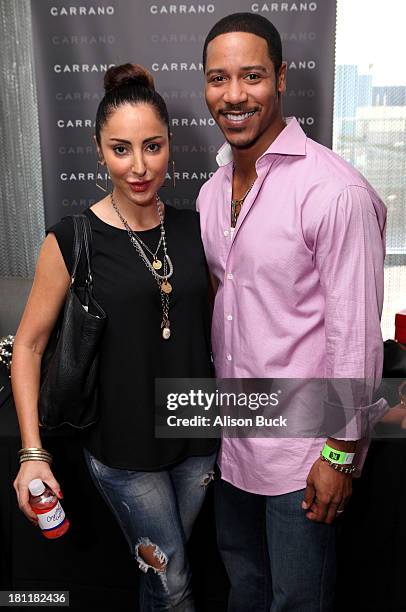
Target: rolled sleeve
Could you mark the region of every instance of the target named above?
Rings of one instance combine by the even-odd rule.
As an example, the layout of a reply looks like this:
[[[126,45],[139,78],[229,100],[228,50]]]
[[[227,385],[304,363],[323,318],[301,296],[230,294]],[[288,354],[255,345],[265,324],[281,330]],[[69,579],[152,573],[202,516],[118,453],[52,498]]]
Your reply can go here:
[[[367,437],[373,426],[385,411],[382,402],[373,402],[374,392],[379,385],[382,376],[383,346],[380,324],[383,300],[383,269],[385,250],[385,218],[378,214],[367,188],[359,186],[349,186],[330,204],[317,229],[316,254],[315,260],[325,301],[325,331],[326,353],[325,376],[332,380],[342,378],[348,379],[351,390],[351,403],[340,401],[340,406],[345,407],[346,427],[334,437],[353,440]]]

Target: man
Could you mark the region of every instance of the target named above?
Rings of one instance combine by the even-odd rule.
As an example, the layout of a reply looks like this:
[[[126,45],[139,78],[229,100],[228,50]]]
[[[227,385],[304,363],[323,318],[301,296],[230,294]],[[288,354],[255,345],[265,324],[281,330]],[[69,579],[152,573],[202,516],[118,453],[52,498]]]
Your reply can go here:
[[[328,149],[307,138],[295,119],[283,119],[282,98],[286,85],[286,64],[282,62],[281,38],[273,25],[262,16],[241,12],[221,19],[210,31],[204,45],[205,92],[208,108],[227,140],[216,157],[220,168],[202,188],[196,205],[200,211],[202,235],[209,267],[217,290],[214,306],[212,340],[217,377],[224,378],[342,378],[379,379],[382,365],[382,344],[380,321],[383,297],[383,278],[385,206],[364,178],[354,169]],[[365,446],[353,439],[317,438],[223,438],[219,461],[221,476],[216,485],[216,512],[219,548],[231,582],[229,608],[231,612],[327,611],[332,609],[335,569],[334,518],[342,512],[351,493],[353,469],[362,464]],[[368,401],[360,410],[373,410]],[[354,571],[348,559],[348,572]]]

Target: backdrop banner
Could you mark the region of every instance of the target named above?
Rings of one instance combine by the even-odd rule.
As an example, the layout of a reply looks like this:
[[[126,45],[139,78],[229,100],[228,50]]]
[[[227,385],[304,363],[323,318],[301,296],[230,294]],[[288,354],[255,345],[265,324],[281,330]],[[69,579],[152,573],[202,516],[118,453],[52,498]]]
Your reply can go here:
[[[168,104],[173,135],[173,154],[176,164],[176,189],[172,188],[170,167],[166,186],[161,189],[161,197],[166,202],[180,208],[193,208],[199,188],[216,170],[215,153],[224,140],[205,104],[202,64],[202,49],[205,37],[211,27],[222,17],[230,13],[244,11],[262,15],[272,21],[281,34],[288,68],[287,89],[284,104],[285,116],[295,115],[308,135],[330,148],[332,141],[336,0],[321,0],[308,2],[232,0],[195,1],[108,0],[104,2],[68,0],[32,0],[34,48],[39,110],[46,226],[55,223],[63,216],[79,212],[103,196],[95,184],[97,156],[93,138],[96,109],[103,94],[103,77],[109,66],[126,62],[139,63],[148,68],[154,76],[156,87]]]

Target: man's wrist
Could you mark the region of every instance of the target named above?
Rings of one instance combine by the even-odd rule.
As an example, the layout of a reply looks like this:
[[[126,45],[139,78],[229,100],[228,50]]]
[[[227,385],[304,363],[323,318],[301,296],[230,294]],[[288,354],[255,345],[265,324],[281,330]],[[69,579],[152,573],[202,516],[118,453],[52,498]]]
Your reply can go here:
[[[356,468],[354,465],[348,464],[347,465],[343,464],[335,463],[326,458],[320,452],[320,458],[321,462],[327,463],[328,467],[333,469],[337,472],[347,475],[352,475],[354,472]]]
[[[321,453],[321,457],[328,462],[333,464],[344,465],[352,465],[355,453],[336,449],[332,447],[325,443],[322,449]]]
[[[343,451],[349,453],[354,453],[356,449],[357,440],[343,440],[332,438],[328,438],[325,443],[332,448],[339,451]]]

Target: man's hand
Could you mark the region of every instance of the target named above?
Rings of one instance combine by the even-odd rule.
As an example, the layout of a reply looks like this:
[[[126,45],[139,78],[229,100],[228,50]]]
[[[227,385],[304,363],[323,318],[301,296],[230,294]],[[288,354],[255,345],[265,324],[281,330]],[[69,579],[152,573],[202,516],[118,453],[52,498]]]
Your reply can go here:
[[[302,508],[309,511],[306,515],[309,520],[331,524],[336,516],[337,512],[341,513],[350,497],[352,492],[352,476],[335,471],[328,463],[323,461],[319,457],[313,465],[307,478],[307,483],[302,504]]]

